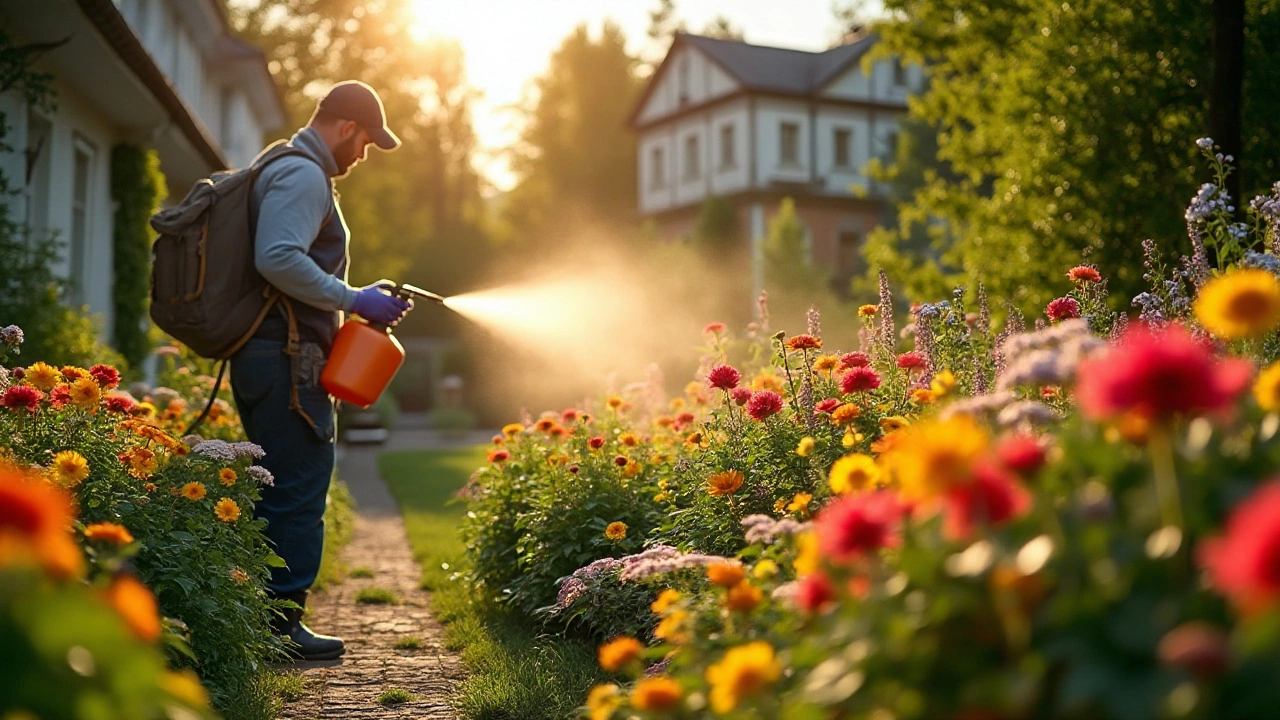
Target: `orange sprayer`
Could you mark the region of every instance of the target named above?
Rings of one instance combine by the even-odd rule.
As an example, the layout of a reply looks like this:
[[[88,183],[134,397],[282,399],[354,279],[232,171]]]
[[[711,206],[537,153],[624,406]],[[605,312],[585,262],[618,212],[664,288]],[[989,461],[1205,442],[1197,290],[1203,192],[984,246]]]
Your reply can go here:
[[[337,334],[330,354],[321,375],[321,384],[329,394],[340,400],[365,408],[373,404],[386,388],[404,361],[405,353],[400,343],[390,332],[390,328],[384,324],[347,321]],[[393,294],[403,299],[419,298],[444,303],[444,297],[407,284],[393,286]]]

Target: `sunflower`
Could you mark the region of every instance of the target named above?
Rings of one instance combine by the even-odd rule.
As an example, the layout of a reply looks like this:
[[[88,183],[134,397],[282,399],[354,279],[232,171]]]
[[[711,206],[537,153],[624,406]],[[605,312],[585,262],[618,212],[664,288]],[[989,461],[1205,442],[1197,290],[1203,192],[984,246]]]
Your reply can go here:
[[[221,521],[225,523],[233,523],[239,518],[241,511],[237,503],[233,500],[229,498],[223,498],[216,504],[214,509],[216,517]]]
[[[53,478],[60,484],[66,487],[74,487],[80,484],[89,474],[88,462],[84,456],[75,451],[68,450],[57,453],[50,468]]]
[[[832,466],[829,472],[828,483],[834,493],[842,495],[854,492],[874,489],[880,480],[881,472],[874,459],[867,455],[856,453],[839,458]]]
[[[101,400],[101,389],[97,382],[91,377],[86,375],[78,378],[71,383],[69,393],[71,403],[82,409],[89,410],[96,408]]]
[[[1210,281],[1202,287],[1194,305],[1195,315],[1205,329],[1217,337],[1227,340],[1250,337],[1254,338],[1269,334],[1280,322],[1280,281],[1269,271],[1258,269],[1244,269],[1230,272]]]
[[[25,381],[36,388],[46,392],[50,390],[62,380],[61,375],[58,369],[44,362],[38,362],[26,368],[24,377]]]
[[[202,483],[196,482],[190,482],[181,487],[180,494],[190,500],[196,501],[203,499],[207,493],[206,487]]]

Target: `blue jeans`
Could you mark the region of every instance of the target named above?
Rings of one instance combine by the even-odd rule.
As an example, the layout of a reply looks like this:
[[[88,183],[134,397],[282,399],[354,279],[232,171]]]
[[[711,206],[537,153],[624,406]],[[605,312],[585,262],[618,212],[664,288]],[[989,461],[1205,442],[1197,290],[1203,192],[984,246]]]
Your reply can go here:
[[[274,486],[262,487],[262,498],[255,510],[256,517],[267,520],[266,536],[288,567],[273,568],[267,588],[275,595],[284,595],[308,589],[314,582],[320,566],[324,537],[324,515],[327,493],[335,465],[334,406],[327,392],[317,384],[298,383],[299,403],[315,423],[314,429],[297,411],[290,409],[291,363],[282,342],[252,337],[231,359],[230,374],[235,403],[249,440],[261,446],[266,454],[260,463],[274,475]]]

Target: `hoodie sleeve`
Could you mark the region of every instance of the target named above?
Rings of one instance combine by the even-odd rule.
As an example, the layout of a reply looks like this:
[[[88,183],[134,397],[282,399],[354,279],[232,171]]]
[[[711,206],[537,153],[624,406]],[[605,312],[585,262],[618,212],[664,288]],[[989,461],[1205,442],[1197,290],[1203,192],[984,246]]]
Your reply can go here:
[[[256,180],[254,191],[260,200],[255,240],[255,267],[264,278],[286,295],[322,310],[351,312],[358,290],[320,268],[308,254],[328,214],[333,201],[330,187],[322,169],[307,158],[280,158],[264,168]]]

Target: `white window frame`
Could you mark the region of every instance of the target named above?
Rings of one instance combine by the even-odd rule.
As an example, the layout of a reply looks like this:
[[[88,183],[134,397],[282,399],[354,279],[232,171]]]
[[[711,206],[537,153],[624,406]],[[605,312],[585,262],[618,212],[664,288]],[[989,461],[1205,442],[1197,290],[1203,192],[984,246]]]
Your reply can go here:
[[[97,146],[76,132],[73,137],[70,198],[70,214],[67,225],[67,257],[68,277],[72,285],[71,292],[74,305],[87,303],[86,284],[92,248],[92,235],[95,186],[95,177],[99,155]],[[84,158],[84,183],[82,188],[79,182],[80,162]],[[77,213],[81,215],[77,228]]]

